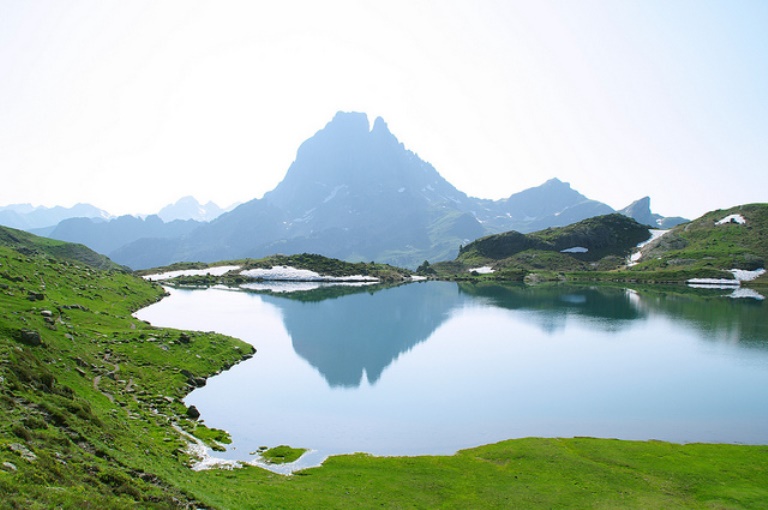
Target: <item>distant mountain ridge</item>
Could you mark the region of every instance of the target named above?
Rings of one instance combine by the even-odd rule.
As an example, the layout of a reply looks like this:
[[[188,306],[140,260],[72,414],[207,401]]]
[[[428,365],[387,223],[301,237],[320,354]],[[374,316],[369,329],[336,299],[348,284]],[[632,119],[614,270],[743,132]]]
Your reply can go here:
[[[178,220],[192,220],[200,222],[206,222],[211,221],[226,211],[210,200],[207,204],[202,204],[191,196],[184,196],[176,202],[165,206],[156,215],[166,223]]]
[[[377,261],[413,268],[425,260],[436,261],[454,259],[460,247],[484,235],[514,230],[525,233],[549,227],[567,225],[586,218],[615,212],[610,206],[586,197],[558,179],[550,179],[543,184],[495,201],[469,197],[442,177],[435,168],[404,147],[380,116],[370,125],[366,113],[338,112],[329,123],[301,145],[283,180],[260,199],[251,200],[212,220],[172,234],[169,227],[140,234],[134,228],[129,236],[119,222],[111,221],[102,228],[80,221],[81,232],[69,225],[50,235],[91,246],[110,239],[110,246],[99,246],[115,260],[136,269],[166,265],[180,261],[211,261],[252,257],[258,258],[277,253],[315,253],[350,261]],[[205,208],[189,196],[160,211],[165,219],[207,214]],[[627,211],[629,215],[646,213],[638,207]]]
[[[377,117],[371,126],[365,113],[339,112],[326,126],[302,144],[284,179],[262,198],[249,201],[179,239],[142,239],[126,245],[113,253],[115,259],[134,268],[165,265],[177,261],[209,261],[248,257],[261,257],[275,253],[311,252],[351,261],[374,260],[414,268],[424,260],[447,260],[455,257],[460,247],[483,235],[511,230],[526,232],[548,227],[566,225],[585,218],[615,212],[608,205],[587,198],[557,179],[497,201],[469,197],[444,179],[434,167],[403,146],[391,132],[383,119]]]
[[[53,206],[55,207],[35,206],[28,204],[13,204],[5,206],[0,206],[0,225],[32,232],[38,235],[49,235],[61,222],[75,218],[87,218],[97,222],[114,220],[117,216],[90,204],[80,203],[71,207]],[[146,216],[156,216],[166,223],[178,220],[193,220],[199,222],[209,222],[228,210],[234,208],[237,204],[227,209],[223,209],[211,201],[205,204],[200,204],[193,196],[186,196],[174,203],[166,205],[155,215]]]
[[[29,204],[14,204],[0,207],[0,225],[23,230],[37,229],[54,226],[65,219],[75,217],[96,218],[105,220],[111,217],[109,213],[90,204],[80,203],[68,208],[60,206],[49,207],[41,206],[36,207]]]
[[[143,219],[128,215],[124,215],[108,221],[102,221],[89,218],[70,218],[61,222],[46,235],[50,238],[75,243],[82,243],[98,252],[112,257],[113,252],[125,245],[141,239],[150,238],[163,239],[180,237],[191,232],[203,223],[198,221],[190,220],[176,220],[165,223],[158,215],[150,215]]]

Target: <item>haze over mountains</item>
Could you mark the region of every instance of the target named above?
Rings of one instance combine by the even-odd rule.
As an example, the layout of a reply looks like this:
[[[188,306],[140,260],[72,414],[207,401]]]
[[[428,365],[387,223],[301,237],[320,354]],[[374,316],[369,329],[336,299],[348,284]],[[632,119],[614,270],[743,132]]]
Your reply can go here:
[[[214,203],[202,206],[189,196],[162,210],[158,216],[143,219],[123,217],[108,222],[89,220],[65,220],[48,234],[53,238],[85,244],[134,269],[170,264],[177,261],[211,261],[289,253],[311,252],[346,260],[384,262],[411,268],[425,261],[453,260],[461,246],[484,235],[509,231],[530,232],[553,226],[563,226],[586,218],[615,212],[609,205],[587,198],[556,178],[498,201],[469,197],[444,179],[434,167],[403,146],[378,117],[371,128],[366,114],[339,112],[326,126],[302,144],[284,179],[262,198],[249,201],[222,215]],[[650,199],[644,198],[621,211],[643,222],[662,225],[665,219],[650,212]],[[666,223],[679,223],[683,219],[674,219]]]

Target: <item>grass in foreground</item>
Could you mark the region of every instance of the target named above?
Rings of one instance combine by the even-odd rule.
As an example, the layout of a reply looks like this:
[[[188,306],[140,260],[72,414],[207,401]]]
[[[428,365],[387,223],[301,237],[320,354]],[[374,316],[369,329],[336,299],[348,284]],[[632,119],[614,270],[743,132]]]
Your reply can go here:
[[[721,509],[768,508],[768,447],[699,444],[679,445],[660,442],[639,442],[581,438],[568,439],[519,439],[462,451],[451,457],[374,457],[362,454],[329,458],[322,467],[305,470],[289,477],[268,473],[255,468],[195,473],[189,482],[204,499],[224,508],[258,509],[263,508],[556,508],[717,508]]]

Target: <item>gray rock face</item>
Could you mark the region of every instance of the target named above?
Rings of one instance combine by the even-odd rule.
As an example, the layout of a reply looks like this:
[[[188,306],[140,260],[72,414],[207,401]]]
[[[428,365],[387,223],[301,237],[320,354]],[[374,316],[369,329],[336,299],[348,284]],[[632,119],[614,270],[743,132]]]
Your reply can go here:
[[[42,339],[40,334],[38,331],[32,330],[22,329],[18,334],[18,340],[23,343],[30,346],[38,346],[42,345]]]
[[[33,462],[37,460],[37,455],[31,451],[25,446],[21,444],[17,443],[13,443],[9,445],[10,450],[15,452],[20,455],[22,459],[29,462]]]
[[[669,229],[679,224],[690,221],[681,217],[665,217],[651,212],[650,203],[650,197],[643,197],[617,212],[634,219],[640,223],[655,228]]]
[[[134,268],[157,266],[181,260],[209,261],[264,256],[276,253],[317,253],[346,260],[374,260],[414,268],[424,261],[450,260],[458,254],[458,247],[484,235],[514,230],[529,232],[552,226],[561,226],[594,216],[614,212],[609,206],[587,198],[557,179],[497,202],[469,197],[445,180],[434,167],[403,146],[391,132],[383,119],[377,118],[371,128],[365,113],[339,112],[328,124],[300,146],[295,160],[278,186],[263,197],[246,203],[179,239],[155,240],[144,239],[125,246],[112,254],[113,259]]]
[[[207,223],[174,221],[166,224],[157,216],[144,219],[121,217],[108,222],[85,219],[69,220],[58,225],[49,236],[63,240],[82,243],[135,270],[188,260],[211,261],[260,257],[278,253],[315,253],[350,261],[379,261],[414,269],[425,260],[434,261],[455,259],[459,247],[485,235],[511,231],[527,233],[551,227],[565,226],[588,218],[615,212],[608,205],[588,198],[556,178],[498,201],[469,197],[444,179],[433,166],[403,146],[380,117],[371,126],[365,113],[339,112],[324,128],[302,143],[283,180],[262,198],[251,200]],[[208,204],[203,206],[190,196],[160,211],[161,218],[207,218]],[[651,214],[646,201],[632,208],[632,214]]]

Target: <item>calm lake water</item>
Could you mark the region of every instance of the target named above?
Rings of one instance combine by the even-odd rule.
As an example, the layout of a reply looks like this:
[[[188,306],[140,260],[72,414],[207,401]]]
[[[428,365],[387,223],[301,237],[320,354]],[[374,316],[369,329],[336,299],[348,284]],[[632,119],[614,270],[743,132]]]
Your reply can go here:
[[[684,442],[768,443],[768,310],[764,300],[721,297],[731,291],[696,291],[683,288],[644,290],[558,286],[525,287],[512,285],[424,282],[392,287],[328,287],[295,293],[269,293],[219,288],[191,290],[170,289],[171,296],[135,314],[157,326],[221,332],[248,341],[257,348],[256,356],[209,380],[206,386],[191,393],[184,402],[198,407],[207,426],[229,430],[234,443],[217,458],[252,460],[256,448],[284,444],[311,449],[293,468],[319,464],[328,455],[361,451],[379,455],[449,454],[463,448],[519,437],[566,437],[579,436]]]

